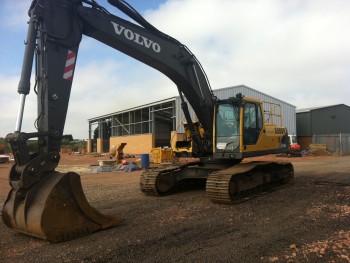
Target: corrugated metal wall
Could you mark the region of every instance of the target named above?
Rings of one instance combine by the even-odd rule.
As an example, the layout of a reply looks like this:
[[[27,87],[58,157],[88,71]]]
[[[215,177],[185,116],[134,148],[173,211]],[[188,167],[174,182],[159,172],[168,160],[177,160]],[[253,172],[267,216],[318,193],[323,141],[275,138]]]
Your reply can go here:
[[[236,96],[237,93],[242,93],[242,95],[249,97],[261,99],[265,102],[270,103],[278,104],[281,106],[282,120],[282,125],[288,129],[288,134],[296,134],[296,107],[290,104],[272,97],[268,95],[243,85],[229,87],[221,89],[213,90],[214,95],[221,99],[232,97]],[[176,124],[178,132],[184,132],[182,125],[182,122],[185,121],[183,112],[181,108],[181,101],[178,96],[176,99]],[[268,104],[264,104],[265,111],[270,109]],[[191,112],[192,119],[194,115],[193,110]]]

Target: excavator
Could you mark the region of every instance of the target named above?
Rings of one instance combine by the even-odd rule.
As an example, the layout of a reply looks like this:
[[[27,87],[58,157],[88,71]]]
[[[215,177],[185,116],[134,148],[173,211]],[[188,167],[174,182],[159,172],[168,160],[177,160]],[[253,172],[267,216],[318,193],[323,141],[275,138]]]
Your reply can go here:
[[[207,77],[200,63],[191,51],[182,43],[157,29],[149,23],[131,6],[123,0],[109,0],[107,1],[135,22],[131,22],[112,14],[94,0],[33,0],[28,12],[29,16],[27,36],[21,75],[18,87],[19,105],[15,129],[5,137],[11,146],[15,161],[9,172],[9,181],[11,188],[2,210],[3,221],[10,228],[16,231],[52,242],[61,242],[84,236],[99,230],[117,226],[125,221],[121,218],[103,215],[89,204],[84,194],[79,176],[76,172],[61,173],[55,170],[60,160],[60,148],[79,47],[83,35],[93,38],[163,73],[177,86],[187,124],[188,142],[179,142],[178,149],[189,148],[195,161],[145,170],[140,179],[140,189],[147,195],[163,195],[171,193],[179,182],[185,182],[189,179],[206,179],[206,194],[212,202],[234,204],[262,192],[292,181],[295,174],[291,163],[263,162],[243,162],[243,158],[288,151],[288,137],[286,129],[266,122],[262,100],[245,97],[241,94],[220,100],[214,96]],[[35,122],[36,131],[28,133],[21,131],[26,96],[30,93],[30,80],[33,64],[35,65],[35,81],[34,88],[37,98],[37,118]],[[38,151],[33,153],[28,150],[27,141],[36,137]],[[199,120],[194,122],[189,111],[188,102]]]

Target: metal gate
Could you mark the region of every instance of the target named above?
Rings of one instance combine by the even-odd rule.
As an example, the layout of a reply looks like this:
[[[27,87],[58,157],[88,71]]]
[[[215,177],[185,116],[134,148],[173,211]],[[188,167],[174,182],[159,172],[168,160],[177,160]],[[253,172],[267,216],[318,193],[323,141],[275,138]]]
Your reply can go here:
[[[320,135],[313,135],[312,143],[315,144],[326,144],[327,146],[327,150],[332,153],[335,153],[341,155],[346,155],[350,154],[350,134],[338,133],[340,134]]]

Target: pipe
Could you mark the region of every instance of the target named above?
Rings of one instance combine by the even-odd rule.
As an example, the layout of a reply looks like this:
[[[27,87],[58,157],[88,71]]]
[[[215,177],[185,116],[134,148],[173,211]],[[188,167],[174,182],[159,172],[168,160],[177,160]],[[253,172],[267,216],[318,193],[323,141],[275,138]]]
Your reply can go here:
[[[15,132],[20,132],[21,130],[22,121],[23,117],[24,108],[26,95],[24,94],[20,94],[20,102],[19,106],[18,111],[16,122]]]
[[[37,30],[35,26],[35,16],[33,13],[30,17],[28,28],[27,37],[25,50],[20,81],[18,87],[18,93],[27,95],[30,91],[30,79],[31,75],[34,56],[35,50],[36,40]]]

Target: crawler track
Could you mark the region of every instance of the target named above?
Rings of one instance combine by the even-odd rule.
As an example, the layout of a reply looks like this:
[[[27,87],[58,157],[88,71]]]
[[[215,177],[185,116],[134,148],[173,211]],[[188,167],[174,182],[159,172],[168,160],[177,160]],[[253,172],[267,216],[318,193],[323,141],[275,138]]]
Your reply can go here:
[[[140,185],[141,191],[147,195],[150,195],[159,196],[159,193],[157,192],[156,185],[156,179],[159,173],[153,170],[151,170],[144,172],[141,176],[140,181]]]
[[[294,176],[293,166],[289,163],[259,162],[252,162],[250,163],[241,163],[226,169],[214,172],[209,175],[207,179],[206,190],[206,196],[212,201],[218,203],[233,204],[248,200],[262,193],[281,187],[281,185],[285,185],[293,180]]]
[[[250,162],[248,163],[240,163],[227,168],[209,168],[198,164],[201,163],[190,163],[182,165],[172,165],[160,168],[152,169],[145,171],[140,178],[140,187],[143,192],[148,195],[159,196],[169,193],[176,183],[186,178],[206,178],[206,196],[212,201],[218,203],[233,204],[248,200],[259,195],[280,187],[292,181],[294,177],[294,170],[291,163],[259,162]]]
[[[180,164],[175,164],[153,169],[146,170],[141,176],[140,181],[140,187],[143,193],[149,195],[158,196],[168,194],[170,190],[174,187],[175,183],[182,180],[183,176],[178,173],[183,173],[183,171],[189,167],[198,165],[197,161],[192,163]]]

